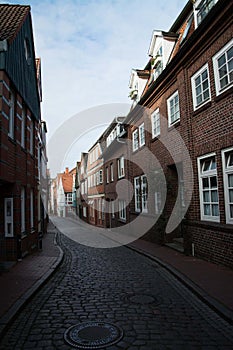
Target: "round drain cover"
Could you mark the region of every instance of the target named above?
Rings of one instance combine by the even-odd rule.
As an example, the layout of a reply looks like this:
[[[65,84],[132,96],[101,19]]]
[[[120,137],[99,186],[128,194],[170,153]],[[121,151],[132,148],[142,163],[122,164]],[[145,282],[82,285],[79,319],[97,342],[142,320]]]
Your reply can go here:
[[[117,326],[113,324],[104,322],[96,322],[88,321],[90,322],[85,322],[72,326],[65,331],[64,337],[65,341],[72,346],[81,349],[99,349],[105,346],[109,346],[115,344],[122,339],[123,335],[123,330]]]

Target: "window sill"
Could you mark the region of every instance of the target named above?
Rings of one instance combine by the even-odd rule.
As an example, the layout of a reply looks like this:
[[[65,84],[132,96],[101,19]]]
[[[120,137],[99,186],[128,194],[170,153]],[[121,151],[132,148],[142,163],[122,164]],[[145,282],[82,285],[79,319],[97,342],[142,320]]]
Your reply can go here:
[[[177,121],[170,125],[168,125],[168,131],[170,131],[174,129],[175,128],[179,127],[180,125],[180,120]]]
[[[219,93],[220,94],[216,96],[214,100],[216,102],[217,102],[226,97],[229,95],[232,95],[233,91],[233,86],[224,91]]]
[[[160,139],[161,134],[158,135],[153,137],[152,138],[150,141],[151,143],[155,142],[155,141]]]
[[[211,102],[210,100],[209,102],[208,102],[204,104],[199,107],[195,108],[197,109],[193,111],[192,115],[194,116],[204,111],[210,107],[212,103]]]

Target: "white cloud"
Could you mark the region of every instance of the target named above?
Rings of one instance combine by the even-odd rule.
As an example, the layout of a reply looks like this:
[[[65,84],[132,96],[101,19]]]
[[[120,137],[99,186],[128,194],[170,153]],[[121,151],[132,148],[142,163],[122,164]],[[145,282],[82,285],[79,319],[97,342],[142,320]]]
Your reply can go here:
[[[43,101],[42,108],[43,118],[47,121],[50,137],[58,126],[75,114],[81,111],[94,106],[109,103],[129,103],[128,94],[128,85],[131,68],[144,68],[148,59],[147,53],[153,29],[168,30],[187,1],[183,0],[167,0],[165,4],[164,0],[127,0],[69,0],[65,1],[59,0],[43,0],[41,1],[31,1],[36,54],[42,58],[42,65]],[[17,2],[23,4],[29,4],[26,0]],[[17,1],[7,1],[12,4]]]

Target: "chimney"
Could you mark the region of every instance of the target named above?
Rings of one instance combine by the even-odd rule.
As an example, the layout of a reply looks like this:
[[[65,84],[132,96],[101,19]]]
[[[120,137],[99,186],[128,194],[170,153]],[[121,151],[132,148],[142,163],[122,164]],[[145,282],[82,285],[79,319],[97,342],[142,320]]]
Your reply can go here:
[[[67,166],[65,169],[65,174],[69,174],[69,168]]]

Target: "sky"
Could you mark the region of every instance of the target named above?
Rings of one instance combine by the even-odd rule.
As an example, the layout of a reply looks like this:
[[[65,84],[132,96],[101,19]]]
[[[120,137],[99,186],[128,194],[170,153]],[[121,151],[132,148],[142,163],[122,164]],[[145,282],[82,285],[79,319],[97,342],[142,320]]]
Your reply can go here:
[[[118,105],[113,114],[119,115],[126,114],[130,107],[129,90],[128,84],[132,68],[143,69],[149,60],[148,51],[153,30],[163,30],[167,32],[187,2],[187,0],[97,0],[74,0],[6,1],[0,1],[0,3],[31,5],[35,49],[37,57],[41,57],[42,65],[42,87],[43,91],[42,114],[42,119],[46,121],[48,130],[48,144],[51,139],[56,137],[56,132],[73,116],[78,115],[76,124],[85,126],[86,110],[93,109],[97,106],[105,106],[111,104]],[[69,166],[71,169],[80,158],[80,153],[88,150],[93,143],[112,120],[114,116],[107,117],[98,124],[99,116],[92,113],[93,123],[88,124],[84,133],[80,134],[77,130],[77,140],[73,136],[70,142],[71,149],[67,150],[66,157],[59,166]],[[53,170],[59,172],[58,168]],[[61,142],[60,138],[57,142]]]

